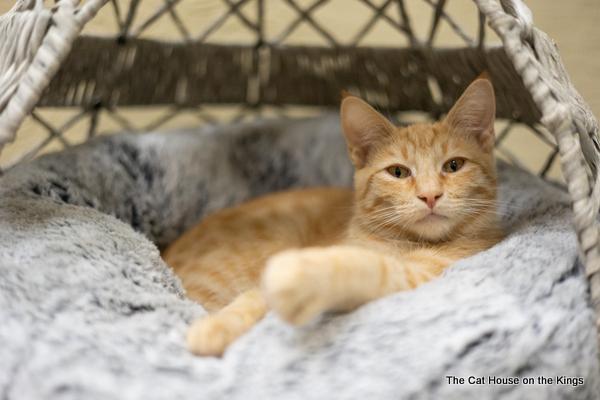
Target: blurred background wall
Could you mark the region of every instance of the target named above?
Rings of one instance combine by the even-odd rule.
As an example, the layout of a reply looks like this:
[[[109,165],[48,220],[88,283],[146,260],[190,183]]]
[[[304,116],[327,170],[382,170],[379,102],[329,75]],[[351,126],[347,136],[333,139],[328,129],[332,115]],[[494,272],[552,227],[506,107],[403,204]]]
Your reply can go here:
[[[557,43],[564,62],[575,85],[591,107],[596,116],[600,115],[600,0],[524,0],[533,13],[535,25],[550,35]],[[314,13],[315,19],[330,31],[339,33],[344,36],[362,26],[373,12],[358,2],[347,0],[331,0],[330,4]],[[177,12],[191,31],[204,27],[225,9],[225,0],[183,0],[177,6]],[[9,165],[14,158],[36,145],[47,135],[35,121],[27,120],[22,127],[17,141],[7,147],[0,157],[0,165]],[[267,0],[268,11],[265,16],[268,28],[266,35],[275,37],[295,16],[295,12],[282,0]],[[461,26],[468,32],[477,32],[477,12],[471,0],[449,0],[446,9],[450,15],[461,22]],[[545,157],[544,149],[536,144],[534,139],[529,138],[522,140],[513,139],[506,144],[535,170]],[[419,35],[426,36],[432,16],[431,7],[424,6],[424,0],[408,0],[407,4],[411,12],[413,26]],[[116,33],[117,29],[112,9],[107,5],[84,31],[89,34],[108,35]],[[383,24],[368,35],[361,44],[385,46],[405,45],[407,41]],[[223,43],[249,43],[251,37],[240,23],[225,23],[212,40]],[[287,40],[288,44],[325,44],[309,25],[301,24]],[[155,23],[143,36],[168,40],[179,40],[180,36],[167,19]],[[143,125],[161,110],[130,109],[125,111],[134,122],[134,127]],[[442,26],[438,33],[436,42],[438,46],[456,46],[464,43],[447,27]],[[76,111],[64,109],[60,110],[41,110],[45,118],[57,127]],[[184,114],[166,124],[165,128],[199,125],[200,121],[194,116]],[[150,15],[164,1],[158,0],[142,0],[138,17]],[[74,144],[83,140],[84,127],[78,128],[76,123],[70,130],[67,139]],[[105,132],[118,129],[113,120],[102,120],[100,124]],[[0,0],[0,13],[6,12],[14,5],[14,0]],[[54,151],[61,147],[60,143],[51,142],[43,148],[42,152]],[[312,4],[313,0],[295,0],[304,9]],[[241,9],[250,19],[255,9]],[[555,166],[551,172],[551,176],[560,176],[559,168]],[[122,9],[126,10],[130,0],[121,0]],[[222,112],[226,116],[227,110],[212,110],[217,113]],[[383,1],[372,1],[377,5]]]

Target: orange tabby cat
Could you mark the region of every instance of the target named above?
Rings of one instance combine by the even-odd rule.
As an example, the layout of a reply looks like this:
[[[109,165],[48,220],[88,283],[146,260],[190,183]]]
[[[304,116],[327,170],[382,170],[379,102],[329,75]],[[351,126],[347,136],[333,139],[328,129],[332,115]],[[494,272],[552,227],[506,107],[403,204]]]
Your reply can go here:
[[[165,260],[180,277],[189,297],[201,303],[211,314],[195,322],[188,331],[188,346],[193,353],[204,355],[220,355],[236,339],[261,319],[269,308],[289,323],[302,325],[325,311],[346,311],[372,300],[402,290],[412,289],[436,277],[451,263],[490,247],[501,238],[495,210],[496,190],[495,160],[493,156],[495,104],[493,88],[487,79],[478,79],[472,83],[443,120],[432,124],[417,124],[404,128],[396,127],[358,97],[346,96],[341,104],[341,123],[355,171],[354,190],[323,188],[290,191],[268,195],[211,215],[172,244],[163,254]]]

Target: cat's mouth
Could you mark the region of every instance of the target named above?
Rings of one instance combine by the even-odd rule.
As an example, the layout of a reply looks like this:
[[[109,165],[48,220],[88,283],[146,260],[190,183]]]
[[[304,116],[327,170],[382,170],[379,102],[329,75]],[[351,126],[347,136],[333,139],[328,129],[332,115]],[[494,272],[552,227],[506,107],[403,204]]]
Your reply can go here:
[[[445,216],[432,211],[428,213],[423,217],[416,222],[423,223],[435,223],[443,221],[448,219],[449,218]]]

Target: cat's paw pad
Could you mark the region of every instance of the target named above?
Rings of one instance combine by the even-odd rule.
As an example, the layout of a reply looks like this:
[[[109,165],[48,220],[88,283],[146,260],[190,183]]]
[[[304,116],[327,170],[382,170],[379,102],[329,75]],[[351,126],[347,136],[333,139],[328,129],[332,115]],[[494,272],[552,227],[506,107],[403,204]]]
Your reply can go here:
[[[226,322],[222,319],[215,316],[207,316],[194,322],[188,330],[187,337],[187,347],[193,354],[204,356],[221,356],[230,343],[235,339],[232,334]]]
[[[263,277],[263,288],[266,300],[271,308],[284,320],[295,325],[305,324],[325,310],[323,281],[314,257],[301,251],[288,251],[277,254],[268,260]]]

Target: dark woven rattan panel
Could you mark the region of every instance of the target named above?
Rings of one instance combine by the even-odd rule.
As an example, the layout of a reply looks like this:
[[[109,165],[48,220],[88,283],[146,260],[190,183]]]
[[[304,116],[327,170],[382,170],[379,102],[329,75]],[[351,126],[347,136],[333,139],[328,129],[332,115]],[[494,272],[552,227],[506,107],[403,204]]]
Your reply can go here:
[[[171,44],[143,39],[129,39],[123,44],[114,39],[83,37],[77,40],[71,54],[41,100],[40,106],[88,106],[100,103],[108,107],[176,104],[180,106],[195,106],[203,104],[300,105],[335,106],[339,104],[341,90],[348,90],[363,97],[373,105],[386,111],[421,110],[436,114],[445,112],[470,82],[483,71],[488,71],[496,89],[498,104],[498,116],[533,123],[539,119],[539,114],[528,92],[522,87],[515,91],[515,85],[521,82],[502,48],[483,49],[475,47],[450,49],[400,48],[265,46],[260,47],[186,43]],[[436,86],[443,95],[438,99],[427,89]]]
[[[133,38],[121,44],[113,38],[81,37],[75,43],[72,51],[40,101],[39,106],[83,106],[99,103],[108,106],[129,106],[173,104],[189,106],[207,102],[216,103],[245,103],[247,84],[255,69],[253,60],[254,54],[253,49],[239,46],[222,46],[194,43],[185,44],[160,42]]]
[[[408,48],[401,49],[381,48],[350,48],[344,47],[336,48],[286,47],[270,49],[269,78],[264,84],[262,100],[267,103],[276,104],[339,105],[341,90],[348,90],[359,95],[373,105],[390,110],[431,110],[434,106],[433,99],[427,89],[426,61],[419,51]]]

